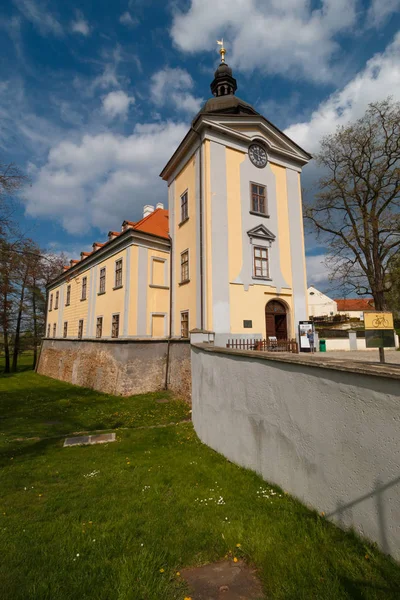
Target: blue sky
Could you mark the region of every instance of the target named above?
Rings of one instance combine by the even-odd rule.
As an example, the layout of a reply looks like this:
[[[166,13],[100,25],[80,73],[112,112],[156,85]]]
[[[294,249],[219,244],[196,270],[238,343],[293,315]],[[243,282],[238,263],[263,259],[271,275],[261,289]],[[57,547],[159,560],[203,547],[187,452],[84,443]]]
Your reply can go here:
[[[249,102],[308,151],[316,153],[320,137],[335,130],[336,126],[361,116],[368,103],[390,95],[400,101],[400,0],[167,0],[113,0],[82,1],[7,0],[0,9],[0,161],[15,161],[30,175],[30,185],[25,189],[18,212],[22,229],[46,248],[63,250],[73,257],[103,238],[110,229],[119,229],[122,219],[139,219],[144,203],[166,202],[166,186],[157,175],[187,130],[193,116],[210,94],[209,85],[218,62],[216,39],[224,36],[228,50],[227,59],[238,81],[238,95]],[[307,236],[308,280],[328,290],[325,267],[320,263],[325,251]],[[315,178],[316,166],[312,162],[304,171],[305,187]]]

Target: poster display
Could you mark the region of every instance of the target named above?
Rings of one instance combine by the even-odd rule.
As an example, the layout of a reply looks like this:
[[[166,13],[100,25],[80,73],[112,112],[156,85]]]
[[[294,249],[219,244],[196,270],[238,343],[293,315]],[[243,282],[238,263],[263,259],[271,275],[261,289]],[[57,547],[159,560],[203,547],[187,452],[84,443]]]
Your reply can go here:
[[[299,321],[299,340],[300,352],[310,352],[314,350],[314,342],[315,336],[314,326],[311,321]]]

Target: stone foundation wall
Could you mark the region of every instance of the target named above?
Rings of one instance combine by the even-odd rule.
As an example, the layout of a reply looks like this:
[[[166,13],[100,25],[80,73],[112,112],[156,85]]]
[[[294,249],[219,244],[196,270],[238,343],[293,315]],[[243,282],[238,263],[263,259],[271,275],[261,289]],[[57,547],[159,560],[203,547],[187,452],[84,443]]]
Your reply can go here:
[[[37,371],[41,374],[77,385],[116,395],[132,395],[165,389],[168,346],[168,340],[122,340],[104,341],[82,340],[44,339]],[[185,340],[169,340],[169,361],[168,388],[188,401],[191,396],[190,342]]]

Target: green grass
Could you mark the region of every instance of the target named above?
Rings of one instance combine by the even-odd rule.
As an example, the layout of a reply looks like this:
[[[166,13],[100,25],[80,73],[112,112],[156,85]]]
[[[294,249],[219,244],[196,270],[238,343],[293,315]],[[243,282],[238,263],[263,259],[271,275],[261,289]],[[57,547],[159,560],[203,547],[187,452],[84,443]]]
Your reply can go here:
[[[350,533],[346,534],[275,487],[276,495],[259,493],[261,489],[273,489],[255,474],[236,466],[199,442],[190,423],[147,429],[137,427],[177,422],[188,417],[188,407],[170,396],[169,404],[156,404],[157,397],[165,397],[165,393],[119,399],[65,384],[28,372],[0,378],[0,599],[5,600],[181,600],[190,594],[177,573],[186,566],[202,564],[229,556],[242,557],[257,568],[268,599],[399,599],[400,567],[375,548]],[[64,439],[50,437],[71,431],[100,429],[100,425],[117,431],[117,443],[97,446],[62,448]],[[225,503],[216,504],[221,495]],[[62,422],[49,426],[48,421]]]

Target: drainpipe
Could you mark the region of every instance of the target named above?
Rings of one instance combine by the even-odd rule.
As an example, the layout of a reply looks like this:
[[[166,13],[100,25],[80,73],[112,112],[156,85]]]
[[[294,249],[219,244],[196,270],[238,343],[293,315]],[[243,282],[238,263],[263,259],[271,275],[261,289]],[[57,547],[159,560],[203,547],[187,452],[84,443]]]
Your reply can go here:
[[[170,343],[172,335],[172,309],[173,311],[172,292],[173,289],[172,284],[172,276],[173,254],[173,244],[171,236],[169,234],[170,246],[170,273],[169,282],[170,292],[169,297],[170,295],[169,310],[169,335],[167,343],[166,371],[165,376],[165,382],[164,389],[167,390],[168,388],[169,364],[170,360]]]
[[[201,293],[200,309],[201,313],[200,318],[200,327],[203,331],[204,327],[204,304],[203,293],[204,289],[203,266],[203,194],[202,177],[203,173],[202,164],[202,141],[200,133],[195,129],[192,124],[191,128],[194,133],[198,135],[200,143],[199,150],[199,170],[200,174],[199,189],[199,214],[200,222],[199,226],[200,236],[200,254],[199,258],[200,262],[200,295]]]

